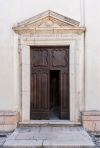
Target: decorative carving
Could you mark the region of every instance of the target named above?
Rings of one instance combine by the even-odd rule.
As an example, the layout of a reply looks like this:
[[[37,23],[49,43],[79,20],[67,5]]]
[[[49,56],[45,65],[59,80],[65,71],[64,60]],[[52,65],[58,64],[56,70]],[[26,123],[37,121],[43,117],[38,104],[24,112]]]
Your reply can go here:
[[[53,38],[62,37],[66,38],[64,37],[69,38],[67,37],[71,38],[70,37],[72,38],[79,37],[81,36],[77,34],[45,34],[41,35],[27,34],[23,34],[19,37],[22,38],[32,38],[33,37],[38,38],[42,38],[40,37],[45,38],[45,37],[48,38],[46,37],[51,38],[52,37]]]
[[[39,27],[60,27],[58,24],[54,23],[50,20],[47,21],[42,23]]]
[[[45,12],[35,16],[26,20],[19,23],[18,22],[18,27],[22,27],[29,26],[29,24],[36,23],[41,23],[37,21],[39,21],[47,17],[48,18],[52,21],[52,19],[55,19],[55,21],[59,21],[63,23],[60,24],[63,24],[64,22],[64,26],[69,26],[67,25],[72,26],[79,26],[80,22],[77,21],[70,18],[64,16],[60,14],[54,12],[50,10],[49,10]]]
[[[32,66],[35,67],[39,67],[37,68],[41,67],[39,68],[46,67],[48,66],[48,61],[47,57],[48,55],[48,51],[46,50],[39,49],[37,50],[33,50],[33,56],[32,54],[33,62]]]
[[[61,30],[59,30],[59,29],[63,28],[61,29],[64,29],[64,27],[66,28],[70,27],[69,28],[71,27],[71,29],[68,29],[72,31],[73,28],[76,32],[77,29],[79,35],[79,30],[80,32],[84,31],[84,28],[80,29],[80,27],[78,27],[80,23],[80,22],[74,20],[59,14],[49,10],[50,11],[47,11],[43,13],[38,15],[26,20],[19,23],[18,23],[17,27],[13,27],[13,31],[14,29],[15,33],[22,34],[38,34],[38,30],[40,31],[39,34],[41,31],[41,35],[43,33],[44,29],[44,28],[48,28],[47,29],[51,27],[53,27],[54,29],[57,28],[55,29],[59,28],[57,29],[60,31],[63,31]],[[56,32],[58,31],[56,30],[54,30]],[[51,32],[53,33],[55,32]]]
[[[67,66],[68,58],[68,50],[66,49],[53,49],[52,52],[52,66],[55,67],[66,67]]]

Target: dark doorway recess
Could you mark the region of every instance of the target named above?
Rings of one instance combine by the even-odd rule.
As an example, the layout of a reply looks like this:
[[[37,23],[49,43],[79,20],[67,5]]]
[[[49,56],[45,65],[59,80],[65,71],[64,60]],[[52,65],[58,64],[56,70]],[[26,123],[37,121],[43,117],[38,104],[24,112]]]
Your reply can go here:
[[[60,119],[59,116],[59,71],[57,70],[51,70],[50,73],[50,118],[51,120],[55,120]]]
[[[68,46],[66,47],[31,47],[30,54],[31,64],[31,76],[30,85],[31,90],[30,103],[30,118],[33,120],[37,120],[64,119],[68,120],[69,118],[69,48]]]

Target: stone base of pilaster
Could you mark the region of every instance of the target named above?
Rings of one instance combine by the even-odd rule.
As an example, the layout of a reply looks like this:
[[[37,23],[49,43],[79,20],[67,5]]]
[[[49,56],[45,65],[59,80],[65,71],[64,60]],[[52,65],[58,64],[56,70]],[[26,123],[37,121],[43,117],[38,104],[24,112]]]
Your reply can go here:
[[[82,114],[82,125],[87,132],[100,132],[100,111],[96,111],[92,110],[93,111],[83,111]]]
[[[12,131],[16,128],[19,121],[20,116],[19,113],[20,112],[14,111],[0,111],[0,132],[8,132]]]

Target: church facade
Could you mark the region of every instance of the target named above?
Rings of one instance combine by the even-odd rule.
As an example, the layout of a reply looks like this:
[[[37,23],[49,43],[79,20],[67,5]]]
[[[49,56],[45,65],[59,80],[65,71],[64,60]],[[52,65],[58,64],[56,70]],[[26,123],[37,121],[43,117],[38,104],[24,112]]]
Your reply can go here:
[[[0,20],[1,24],[0,30],[1,34],[0,43],[0,72],[1,70],[0,79],[0,131],[11,131],[15,129],[18,124],[25,125],[33,124],[34,125],[43,124],[73,125],[81,125],[88,131],[100,131],[100,65],[100,43],[99,10],[100,4],[99,0],[63,0],[65,1],[57,0],[53,1],[53,0],[48,1],[34,0],[25,1],[21,0],[11,0],[9,1],[1,1],[0,8]]]

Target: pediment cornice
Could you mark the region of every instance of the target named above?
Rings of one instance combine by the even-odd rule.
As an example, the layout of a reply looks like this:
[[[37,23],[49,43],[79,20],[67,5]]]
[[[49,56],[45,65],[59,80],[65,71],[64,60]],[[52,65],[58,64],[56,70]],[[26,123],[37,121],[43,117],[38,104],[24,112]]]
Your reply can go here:
[[[35,16],[28,19],[19,23],[18,23],[17,27],[13,27],[13,31],[14,29],[15,33],[22,34],[47,34],[62,33],[66,31],[66,33],[71,31],[71,34],[73,30],[76,34],[78,30],[78,32],[82,32],[86,29],[79,27],[80,23],[80,22],[77,21],[70,18],[69,18],[57,13],[50,10],[49,10],[47,11]]]

